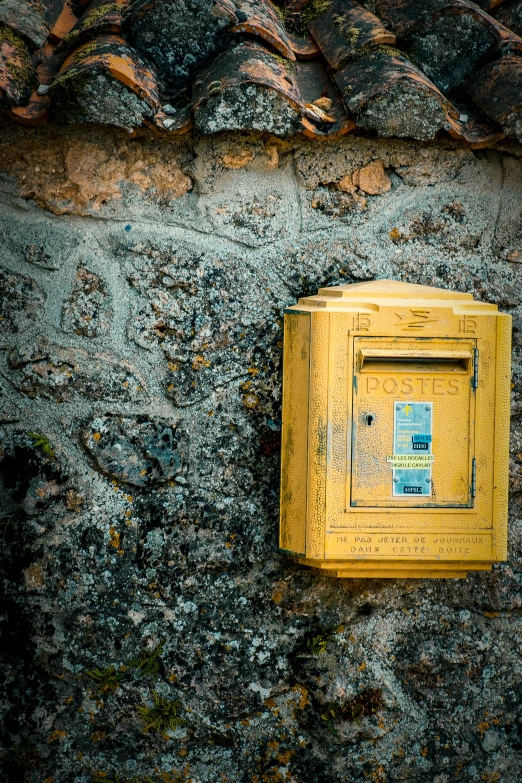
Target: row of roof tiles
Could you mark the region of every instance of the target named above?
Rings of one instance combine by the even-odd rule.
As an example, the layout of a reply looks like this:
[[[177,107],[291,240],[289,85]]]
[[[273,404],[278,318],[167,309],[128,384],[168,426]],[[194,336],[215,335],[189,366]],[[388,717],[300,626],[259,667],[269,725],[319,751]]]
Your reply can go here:
[[[353,0],[288,0],[280,8],[268,0],[200,0],[199,12],[176,19],[171,0],[5,0],[0,5],[0,106],[12,120],[32,125],[44,122],[105,122],[131,129],[144,123],[162,133],[185,133],[194,125],[202,134],[236,129],[268,131],[282,136],[300,132],[312,138],[339,136],[357,127],[382,135],[430,139],[442,130],[475,146],[489,146],[507,135],[522,140],[522,0],[481,0],[479,6],[467,0],[366,0],[364,5]]]

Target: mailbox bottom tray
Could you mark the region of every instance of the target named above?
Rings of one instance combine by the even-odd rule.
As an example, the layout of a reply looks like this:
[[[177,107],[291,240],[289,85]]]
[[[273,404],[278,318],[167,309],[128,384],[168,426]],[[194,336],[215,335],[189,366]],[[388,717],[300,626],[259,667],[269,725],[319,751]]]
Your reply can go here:
[[[391,578],[395,579],[414,578],[465,578],[468,572],[479,571],[490,571],[493,565],[489,562],[457,561],[407,561],[335,560],[329,561],[299,557],[293,557],[294,562],[320,570],[323,575],[340,578]]]

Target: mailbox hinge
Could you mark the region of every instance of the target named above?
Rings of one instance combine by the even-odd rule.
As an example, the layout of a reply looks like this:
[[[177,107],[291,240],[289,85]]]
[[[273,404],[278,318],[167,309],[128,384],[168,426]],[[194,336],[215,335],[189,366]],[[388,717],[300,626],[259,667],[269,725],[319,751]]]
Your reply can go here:
[[[476,460],[474,457],[472,460],[471,487],[471,495],[473,499],[476,495]]]
[[[473,370],[472,387],[475,391],[478,387],[478,376],[479,350],[475,348],[474,350],[473,363]]]

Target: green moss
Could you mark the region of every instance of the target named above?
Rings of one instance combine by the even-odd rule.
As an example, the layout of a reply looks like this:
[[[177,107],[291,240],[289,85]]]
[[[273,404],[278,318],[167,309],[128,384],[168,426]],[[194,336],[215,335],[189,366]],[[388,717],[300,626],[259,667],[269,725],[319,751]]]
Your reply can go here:
[[[321,715],[322,719],[329,724],[333,721],[342,721],[351,722],[358,721],[363,718],[376,713],[384,707],[384,702],[381,689],[370,688],[366,688],[349,701],[342,704],[334,703],[327,703]]]
[[[0,23],[0,46],[5,43],[13,47],[18,56],[16,63],[12,57],[4,61],[4,65],[6,66],[12,77],[22,92],[21,100],[28,98],[37,85],[37,80],[36,73],[32,65],[31,54],[29,49],[24,39],[9,27]]]
[[[36,749],[29,743],[20,743],[9,748],[7,755],[10,762],[13,766],[24,771],[36,767],[40,761],[39,755]]]
[[[38,449],[42,454],[51,458],[54,457],[54,452],[48,439],[46,436],[35,432],[31,432],[28,436],[32,439],[34,448]]]
[[[63,125],[81,122],[83,118],[83,109],[81,103],[81,98],[84,92],[84,89],[90,78],[89,74],[84,72],[79,72],[72,69],[56,78],[52,85],[52,99],[51,109],[53,121]]]
[[[64,36],[63,38],[54,49],[54,53],[58,54],[62,52],[76,47],[79,43],[81,34],[81,31],[78,27]]]
[[[165,642],[161,641],[152,651],[143,652],[129,663],[129,667],[135,668],[141,671],[144,676],[156,679],[159,673],[161,658]]]
[[[312,655],[318,655],[323,653],[327,651],[328,642],[330,638],[328,634],[319,634],[308,640],[307,644],[307,648],[308,652]]]
[[[115,666],[111,666],[103,671],[99,669],[95,669],[91,671],[86,672],[87,675],[98,683],[98,689],[100,693],[113,693],[119,686],[119,682],[125,675],[125,670],[116,671]]]
[[[109,2],[98,7],[88,14],[82,22],[73,30],[66,35],[55,48],[55,53],[59,53],[76,47],[81,41],[83,32],[97,21],[107,15],[121,10],[121,6],[117,3],[113,2]],[[98,29],[95,33],[99,33]]]
[[[292,34],[302,37],[306,36],[308,32],[307,28],[308,24],[328,10],[331,4],[331,0],[313,0],[298,14],[292,14],[286,9],[277,9],[278,13],[284,24],[286,29]]]
[[[363,47],[356,53],[356,58],[359,59],[365,56],[372,54],[384,53],[391,56],[408,59],[407,55],[402,51],[392,46],[385,44],[376,45],[370,44]]]
[[[95,52],[98,47],[97,46],[96,42],[92,42],[92,43],[85,45],[81,50],[73,53],[74,61],[78,63],[89,56]]]
[[[169,729],[173,730],[178,726],[186,722],[178,716],[179,702],[169,700],[159,694],[153,689],[152,694],[154,702],[154,706],[150,708],[144,705],[137,706],[136,709],[145,724],[145,731],[154,730],[162,733]]]
[[[333,17],[333,24],[339,29],[339,33],[353,46],[357,41],[360,35],[360,31],[357,27],[349,26],[349,22],[341,15],[335,14]]]

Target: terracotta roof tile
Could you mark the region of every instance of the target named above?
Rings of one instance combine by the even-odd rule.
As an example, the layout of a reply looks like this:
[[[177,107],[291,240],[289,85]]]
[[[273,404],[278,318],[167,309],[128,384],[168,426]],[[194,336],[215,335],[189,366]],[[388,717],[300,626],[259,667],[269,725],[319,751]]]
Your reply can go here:
[[[57,52],[74,48],[102,34],[119,34],[122,28],[124,11],[129,4],[129,0],[93,0],[80,18],[61,40],[57,47]]]
[[[58,76],[53,83],[49,94],[53,102],[52,107],[53,117],[61,122],[95,121],[96,111],[100,112],[98,121],[105,122],[104,103],[114,101],[114,96],[109,95],[103,85],[97,91],[96,86],[97,77],[112,78],[139,97],[143,105],[138,109],[134,103],[127,101],[129,116],[135,124],[137,114],[142,122],[144,117],[151,117],[160,107],[155,69],[119,36],[111,35],[103,35],[86,44],[82,45],[65,60]],[[115,116],[114,124],[131,127],[124,117]],[[120,93],[122,107],[125,102],[124,93]],[[90,92],[84,89],[87,81],[90,85]]]
[[[506,1],[504,0],[476,0],[476,5],[477,5],[487,12],[490,13],[496,8],[501,5]]]
[[[47,43],[55,45],[61,41],[64,36],[68,34],[77,22],[77,18],[73,10],[72,4],[68,0],[63,3],[63,7],[58,17],[50,30]]]
[[[522,142],[522,57],[505,57],[483,67],[470,81],[467,87],[469,94],[477,105],[491,118],[499,124],[507,135],[514,136]]]
[[[37,83],[36,71],[33,64],[33,59],[27,43],[17,32],[2,24],[0,28],[0,108],[13,108],[20,104],[27,103]]]
[[[447,117],[448,127],[448,133],[456,139],[463,140],[473,148],[478,149],[491,146],[505,138],[506,134],[495,125],[493,126],[482,118],[478,114],[472,107],[459,105],[459,118],[455,119],[452,115]]]
[[[105,122],[132,128],[144,123],[163,133],[184,133],[194,124],[201,133],[238,129],[268,131],[282,136],[299,131],[312,138],[338,136],[358,126],[386,136],[408,136],[426,140],[442,130],[474,147],[492,145],[505,135],[521,137],[522,0],[394,0],[375,0],[372,4],[345,0],[192,0],[193,18],[170,12],[170,0],[0,0],[0,105],[15,121],[36,124],[50,115],[57,122]],[[364,6],[375,8],[377,16]]]
[[[466,0],[377,0],[378,10],[406,45],[411,56],[443,93],[453,90],[472,74],[485,56],[498,56],[504,52],[522,51],[522,40],[481,9]]]
[[[281,54],[290,60],[295,60],[295,55],[281,19],[276,10],[275,6],[268,0],[237,0],[238,13],[245,18],[232,27],[232,32],[239,33],[248,33],[258,36],[270,44]]]
[[[44,45],[51,29],[55,23],[63,9],[64,0],[3,0],[0,4],[0,23],[7,26],[25,38],[33,49],[37,49]]]
[[[311,105],[323,96],[328,100],[325,106],[326,113],[335,119],[333,123],[321,122],[308,116],[303,119],[303,133],[310,138],[331,137],[338,137],[354,129],[355,125],[354,121],[348,117],[342,98],[335,84],[330,80],[325,66],[320,61],[300,62],[296,65],[296,77],[302,99],[305,105]]]
[[[496,9],[492,12],[494,17],[501,23],[518,35],[522,37],[522,0],[513,0],[510,2],[504,3],[500,8]]]
[[[193,105],[196,129],[206,134],[223,130],[244,129],[264,130],[276,133],[275,126],[284,135],[299,130],[301,114],[304,107],[295,76],[280,58],[276,57],[258,43],[242,43],[217,57],[208,68],[199,74],[194,84],[194,96]],[[274,101],[274,97],[279,97],[275,104],[281,112],[279,119],[268,111]]]
[[[385,28],[377,17],[353,0],[332,0],[325,12],[309,24],[309,29],[331,67],[335,70],[339,69],[355,56],[368,47],[380,44],[388,44],[392,45],[396,43],[396,36]]]
[[[321,51],[315,40],[309,35],[303,37],[287,33],[287,37],[289,41],[292,50],[298,60],[310,60],[321,56]]]
[[[73,10],[77,17],[80,17],[92,1],[93,0],[71,0]]]
[[[438,131],[447,127],[447,115],[458,118],[458,112],[427,78],[406,57],[389,52],[384,49],[373,52],[348,64],[336,74],[335,78],[350,112],[358,126],[376,131],[379,135],[431,139]]]

